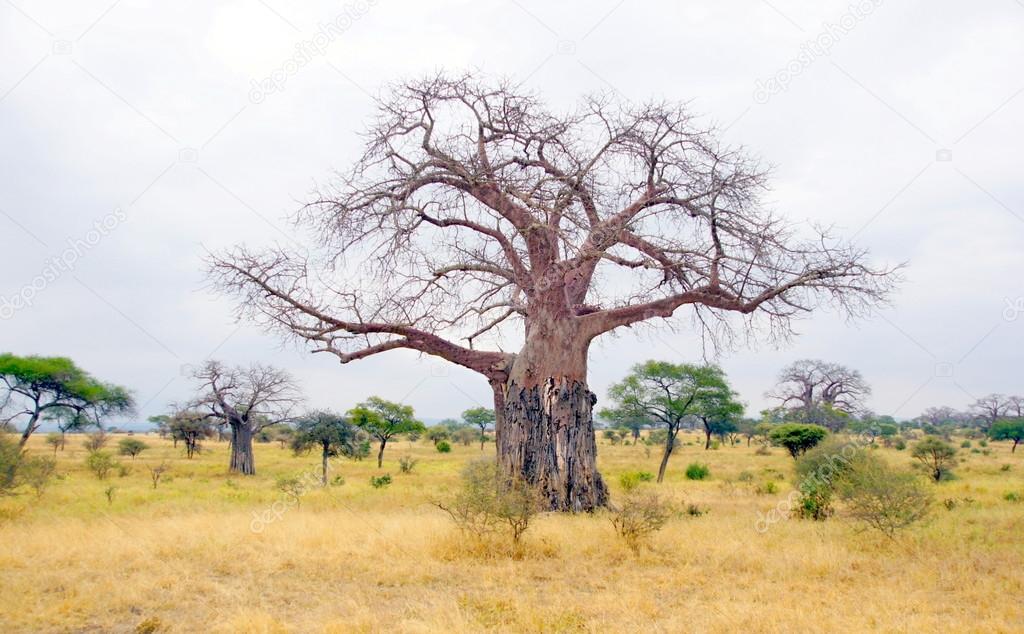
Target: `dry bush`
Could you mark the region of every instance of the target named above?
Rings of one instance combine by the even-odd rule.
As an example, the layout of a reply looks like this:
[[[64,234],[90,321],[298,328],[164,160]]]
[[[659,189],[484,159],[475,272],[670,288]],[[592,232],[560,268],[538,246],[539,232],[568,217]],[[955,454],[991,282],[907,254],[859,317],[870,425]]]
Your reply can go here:
[[[907,527],[925,518],[928,514],[933,501],[932,494],[913,473],[897,471],[877,460],[859,463],[846,476],[838,487],[839,497],[845,504],[849,515],[869,527],[878,530],[890,538],[899,530]]]
[[[639,554],[641,547],[650,536],[662,529],[675,512],[674,505],[654,492],[648,491],[634,491],[627,494],[621,506],[613,509],[610,518],[617,534],[635,554]]]
[[[153,489],[157,489],[159,483],[167,471],[169,471],[170,467],[166,461],[162,461],[160,464],[149,467],[150,476]]]
[[[434,503],[447,513],[460,531],[478,540],[482,540],[498,532],[505,532],[510,541],[513,556],[522,556],[521,544],[523,536],[540,510],[540,496],[536,490],[521,480],[507,477],[499,472],[494,460],[478,459],[467,464],[463,471],[460,490],[450,501]]]
[[[83,444],[85,448],[88,452],[97,452],[107,445],[110,439],[106,431],[101,428],[92,433],[88,434]]]

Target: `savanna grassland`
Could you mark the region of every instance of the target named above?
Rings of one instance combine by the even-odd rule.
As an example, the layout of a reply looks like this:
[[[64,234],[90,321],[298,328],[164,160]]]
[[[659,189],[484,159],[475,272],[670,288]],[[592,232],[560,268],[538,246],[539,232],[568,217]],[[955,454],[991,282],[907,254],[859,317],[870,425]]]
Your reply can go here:
[[[136,459],[119,457],[128,470],[99,481],[85,466],[81,437],[70,437],[67,449],[57,453],[59,476],[38,500],[31,491],[0,499],[0,629],[6,632],[377,632],[488,631],[563,632],[1024,631],[1024,503],[1005,499],[1013,491],[1024,499],[1024,453],[1010,454],[1009,443],[991,443],[984,454],[961,448],[956,480],[935,485],[936,501],[930,519],[889,539],[838,516],[823,522],[790,519],[756,531],[758,517],[787,498],[792,489],[793,461],[781,448],[761,456],[744,444],[706,452],[695,434],[683,438],[663,485],[644,484],[707,513],[697,516],[680,512],[636,556],[620,541],[606,515],[542,515],[530,529],[520,558],[510,557],[504,544],[481,545],[461,536],[433,502],[452,494],[464,463],[481,455],[480,447],[456,445],[451,454],[439,454],[428,441],[389,444],[383,470],[373,461],[334,460],[333,476],[343,476],[345,483],[307,491],[295,507],[275,485],[278,477],[318,472],[318,455],[296,456],[276,443],[256,445],[257,477],[227,475],[228,444],[210,441],[193,461],[167,439],[136,435],[151,446]],[[621,495],[619,475],[628,470],[657,471],[659,448],[600,444],[598,463],[615,496]],[[685,467],[694,460],[709,464],[711,476],[702,482],[685,479]],[[166,460],[172,467],[155,490],[148,468]],[[881,448],[877,452],[894,463],[910,464],[909,451]],[[254,519],[276,503],[281,515],[254,532]],[[420,460],[411,475],[399,472],[398,459],[407,454]],[[390,487],[372,488],[369,478],[387,472],[394,478]],[[31,438],[30,451],[53,453],[39,436]]]

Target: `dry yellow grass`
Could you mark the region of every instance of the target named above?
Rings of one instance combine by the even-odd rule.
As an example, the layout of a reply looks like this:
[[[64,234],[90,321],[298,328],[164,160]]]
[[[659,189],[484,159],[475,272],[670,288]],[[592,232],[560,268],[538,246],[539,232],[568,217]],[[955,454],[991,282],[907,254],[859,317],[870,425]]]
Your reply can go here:
[[[445,457],[426,444],[398,443],[388,449],[385,466],[395,482],[383,491],[369,487],[369,476],[379,473],[372,461],[336,463],[347,484],[313,491],[261,532],[251,531],[253,516],[282,498],[273,485],[277,476],[317,469],[316,456],[296,457],[274,445],[257,445],[258,476],[245,479],[224,474],[228,447],[214,442],[194,461],[187,461],[165,441],[149,435],[150,449],[134,462],[130,474],[100,482],[83,468],[84,453],[77,439],[58,458],[61,478],[37,501],[27,494],[0,500],[0,623],[4,632],[133,632],[143,623],[168,632],[378,632],[570,631],[631,632],[955,631],[1024,632],[1024,504],[1003,500],[1006,491],[1024,491],[1024,455],[1011,456],[1007,445],[993,443],[990,456],[964,451],[959,480],[938,485],[937,498],[974,499],[949,511],[939,503],[929,524],[906,531],[895,543],[836,518],[823,524],[789,519],[759,534],[755,520],[790,492],[791,461],[780,449],[764,457],[743,446],[706,452],[697,444],[683,446],[670,463],[670,477],[660,490],[710,509],[704,517],[675,519],[635,558],[602,516],[546,516],[528,532],[526,555],[520,561],[470,548],[430,501],[456,485],[460,464],[480,454],[479,447],[458,447]],[[601,445],[601,469],[617,493],[618,474],[627,469],[656,470],[658,455],[642,447]],[[165,458],[172,462],[171,480],[152,490],[147,467]],[[694,459],[711,465],[711,480],[687,482],[682,473]],[[412,475],[399,474],[396,460],[407,453],[422,460]],[[753,486],[773,478],[780,486],[776,495],[756,495]],[[909,461],[905,451],[882,450],[892,461]],[[744,469],[755,476],[752,484],[736,482]],[[46,452],[42,438],[32,439],[31,451]],[[103,491],[109,486],[118,487],[109,505]]]

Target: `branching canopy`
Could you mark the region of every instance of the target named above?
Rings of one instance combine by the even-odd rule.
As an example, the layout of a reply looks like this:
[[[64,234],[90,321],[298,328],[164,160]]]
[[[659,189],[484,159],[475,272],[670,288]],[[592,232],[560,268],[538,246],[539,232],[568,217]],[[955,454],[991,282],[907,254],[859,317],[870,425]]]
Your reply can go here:
[[[365,154],[299,212],[297,222],[316,236],[316,247],[305,253],[283,247],[259,252],[242,247],[210,258],[213,280],[237,299],[241,315],[275,327],[347,362],[401,347],[439,356],[500,381],[510,356],[495,349],[509,332],[521,336],[541,321],[570,321],[585,342],[611,330],[646,320],[671,317],[684,305],[712,337],[729,334],[727,314],[763,315],[775,334],[786,334],[791,319],[825,302],[854,315],[884,300],[894,282],[893,269],[872,268],[862,250],[833,239],[826,231],[799,230],[761,205],[767,173],[740,149],[727,148],[683,106],[669,103],[622,104],[607,96],[586,97],[571,112],[559,113],[510,84],[441,75],[396,86],[379,103],[379,116],[368,132]]]
[[[295,408],[303,401],[300,392],[291,376],[286,372],[269,366],[254,364],[248,367],[230,368],[217,361],[209,361],[193,373],[200,384],[198,397],[186,407],[190,409],[204,411],[219,424],[246,425],[254,433],[266,427],[290,420],[294,417]]]

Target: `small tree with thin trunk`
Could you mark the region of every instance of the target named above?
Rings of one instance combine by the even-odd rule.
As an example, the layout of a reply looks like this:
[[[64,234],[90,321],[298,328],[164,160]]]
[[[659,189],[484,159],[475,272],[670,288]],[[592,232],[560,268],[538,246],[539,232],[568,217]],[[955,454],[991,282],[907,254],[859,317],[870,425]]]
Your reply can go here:
[[[732,394],[721,369],[714,366],[701,366],[654,361],[649,361],[635,365],[631,374],[609,389],[609,395],[615,406],[600,413],[602,417],[613,420],[626,417],[646,417],[666,426],[667,434],[657,479],[659,483],[663,481],[669,459],[675,447],[678,433],[686,419],[703,411],[710,411],[716,404],[731,400]]]
[[[62,434],[58,433],[52,433],[47,434],[46,441],[53,448],[55,458],[58,449],[63,449],[64,443],[64,439]]]
[[[769,438],[773,444],[784,447],[795,460],[805,452],[819,444],[828,434],[828,430],[818,425],[793,423],[787,423],[774,427],[769,433]]]
[[[71,359],[60,357],[18,356],[8,353],[0,355],[0,426],[13,425],[22,420],[24,425],[19,445],[23,447],[48,414],[68,416],[98,424],[106,417],[131,412],[135,404],[131,395],[125,388],[99,381],[81,369]]]
[[[592,414],[595,399],[587,384],[587,352],[596,338],[627,326],[685,315],[712,340],[752,333],[751,326],[765,324],[768,336],[788,336],[790,320],[826,302],[855,315],[885,299],[893,283],[892,270],[870,267],[864,252],[812,227],[788,224],[760,203],[768,173],[742,151],[722,146],[714,132],[681,105],[661,102],[621,103],[606,95],[584,98],[573,110],[555,111],[514,84],[440,75],[396,85],[380,101],[363,156],[299,212],[298,223],[310,232],[315,248],[255,250],[242,247],[210,258],[211,274],[217,286],[237,299],[239,313],[346,363],[400,348],[433,355],[481,374],[490,384],[495,400],[498,465],[505,474],[539,488],[547,508],[568,511],[592,510],[607,503],[607,489],[598,472]],[[513,353],[503,344],[513,336],[523,344]]]
[[[148,418],[147,421],[152,424],[161,439],[166,438],[170,431],[169,429],[170,415],[155,415]]]
[[[736,400],[736,395],[726,384],[725,388],[718,387],[717,389],[707,390],[699,402],[695,413],[702,423],[705,434],[705,450],[709,450],[711,446],[711,439],[713,435],[719,436],[723,441],[727,435],[738,430],[737,423],[744,413],[744,405]]]
[[[130,456],[134,462],[137,456],[149,447],[146,443],[135,438],[126,438],[119,441],[118,446],[118,451],[120,455]]]
[[[992,440],[1007,440],[1013,442],[1011,453],[1015,453],[1017,446],[1024,438],[1024,418],[1011,419],[998,421],[991,426],[989,430],[989,435]]]
[[[495,413],[492,408],[480,407],[465,410],[462,414],[462,419],[467,425],[476,426],[479,430],[480,450],[484,450],[487,437],[487,430],[495,425]]]
[[[352,425],[342,416],[326,411],[317,411],[306,414],[296,422],[295,431],[291,438],[291,447],[296,454],[306,453],[315,448],[320,449],[321,461],[321,481],[323,486],[328,486],[329,458],[336,456],[344,456],[352,458],[362,458],[365,454],[364,443],[359,429]]]
[[[167,427],[176,447],[179,441],[184,442],[187,459],[192,459],[200,450],[202,440],[213,436],[215,432],[210,421],[211,415],[193,410],[183,410],[175,413],[168,418]]]
[[[912,455],[927,472],[932,480],[938,482],[948,475],[955,464],[957,450],[951,445],[938,437],[926,437],[917,443],[912,450]]]
[[[398,435],[417,431],[423,433],[426,429],[423,423],[415,419],[413,407],[384,400],[374,395],[348,412],[347,416],[352,423],[366,432],[378,441],[379,445],[378,457],[378,469],[382,466],[384,451],[389,440]]]
[[[217,361],[209,361],[193,373],[200,384],[199,395],[191,404],[192,408],[206,411],[221,424],[231,428],[231,445],[230,472],[253,476],[256,472],[253,448],[253,437],[264,428],[292,419],[294,410],[302,401],[298,387],[288,373],[272,367],[254,363],[248,367],[230,368]]]

